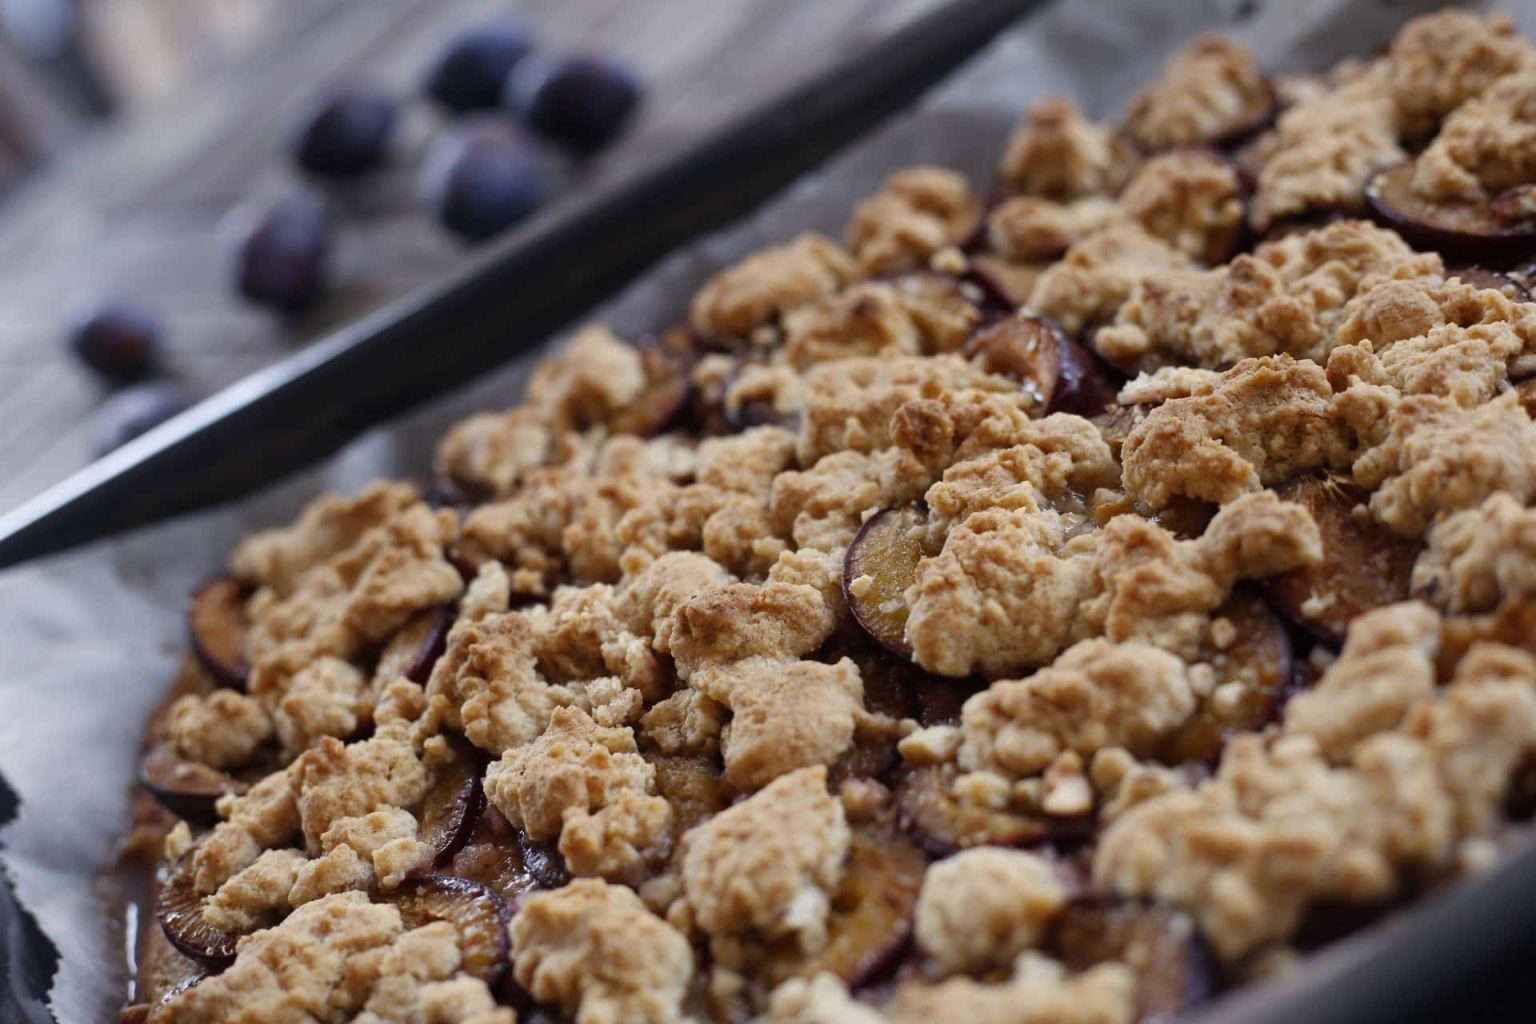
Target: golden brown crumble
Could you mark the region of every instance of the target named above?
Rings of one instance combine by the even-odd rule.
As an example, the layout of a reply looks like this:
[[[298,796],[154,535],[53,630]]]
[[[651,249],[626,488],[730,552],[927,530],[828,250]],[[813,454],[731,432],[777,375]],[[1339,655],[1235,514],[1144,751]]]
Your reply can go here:
[[[1133,100],[1126,117],[1128,132],[1140,146],[1152,150],[1215,141],[1243,129],[1267,113],[1273,101],[1268,82],[1253,55],[1232,40],[1213,34],[1196,38],[1164,65],[1160,78]]]
[[[1386,52],[1313,75],[1269,77],[1240,45],[1206,36],[1175,55],[1115,126],[1054,98],[1025,113],[990,184],[932,165],[897,171],[849,215],[842,245],[814,232],[748,255],[701,285],[682,325],[639,342],[590,324],[532,372],[521,404],[465,419],[442,438],[430,484],[383,483],[310,503],[290,526],[247,537],[202,608],[195,657],[150,731],[157,765],[228,788],[211,823],[156,827],[151,845],[177,864],[190,914],[239,945],[232,965],[178,991],[145,978],[149,1020],[514,1024],[512,1003],[588,1024],[725,1018],[815,1024],[929,1024],[937,1020],[1130,1024],[1144,1014],[1143,947],[1197,961],[1188,931],[1139,937],[1119,961],[1070,949],[1071,915],[1106,908],[1144,925],[1178,914],[1221,959],[1220,985],[1261,978],[1293,959],[1319,908],[1356,907],[1361,918],[1494,862],[1531,790],[1536,754],[1536,648],[1525,634],[1536,589],[1536,303],[1423,233],[1366,223],[1368,175],[1411,158],[1419,198],[1524,224],[1536,206],[1536,51],[1502,19],[1450,11],[1411,20]],[[406,908],[422,876],[459,876],[493,909],[487,937]],[[995,339],[1037,339],[998,359]]]

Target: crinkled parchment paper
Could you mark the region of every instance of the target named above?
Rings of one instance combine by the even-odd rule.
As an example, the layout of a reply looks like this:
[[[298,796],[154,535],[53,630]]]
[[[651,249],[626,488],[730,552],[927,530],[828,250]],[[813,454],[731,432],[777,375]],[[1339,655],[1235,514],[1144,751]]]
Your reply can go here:
[[[446,426],[469,412],[512,404],[528,362],[525,358],[459,393],[368,434],[325,465],[238,504],[185,518],[0,575],[0,771],[21,797],[18,816],[0,832],[0,859],[19,897],[60,951],[60,967],[51,992],[51,1007],[65,1024],[108,1019],[125,990],[124,936],[93,880],[108,865],[129,822],[129,794],[143,722],[168,684],[184,645],[184,606],[190,589],[219,566],[232,542],[250,529],[287,522],[306,499],[327,490],[351,490],[374,476],[420,474],[429,464],[433,442]],[[693,290],[709,273],[747,251],[811,226],[837,234],[852,203],[870,191],[888,170],[924,160],[961,168],[984,183],[1012,125],[1027,102],[1055,92],[1073,95],[1095,116],[1112,116],[1174,46],[1202,29],[1221,27],[1246,41],[1274,70],[1306,70],[1377,49],[1406,16],[1437,5],[1430,0],[1068,0],[1036,15],[1002,37],[921,103],[739,224],[669,258],[595,315],[623,333],[652,329],[677,319]],[[1536,21],[1531,11],[1519,11],[1527,32]]]

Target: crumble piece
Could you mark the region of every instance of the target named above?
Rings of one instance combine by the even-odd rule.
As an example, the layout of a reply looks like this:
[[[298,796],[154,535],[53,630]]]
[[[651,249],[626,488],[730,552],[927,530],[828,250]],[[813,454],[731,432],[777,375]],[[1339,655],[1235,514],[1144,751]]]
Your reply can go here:
[[[782,473],[776,478],[767,510],[776,535],[788,534],[799,547],[831,552],[845,548],[863,523],[867,510],[905,503],[915,499],[928,487],[929,475],[910,453],[894,447],[872,454],[848,451],[826,455],[808,470]]]
[[[637,635],[650,638],[654,649],[662,653],[670,653],[675,611],[695,595],[736,582],[731,575],[706,556],[692,552],[672,552],[657,558],[621,588],[615,610],[629,631]]]
[[[1357,386],[1341,397],[1341,401],[1357,398],[1342,405],[1341,416],[1353,426],[1368,416],[1371,426],[1385,426],[1386,436],[1354,460],[1354,482],[1373,492],[1369,505],[1377,518],[1394,531],[1409,536],[1421,535],[1439,514],[1475,508],[1491,495],[1504,490],[1521,503],[1536,497],[1536,426],[1520,404],[1514,391],[1468,411],[1449,399],[1428,395],[1415,395],[1394,399],[1388,395],[1388,416],[1381,417],[1367,388]]]
[[[244,942],[230,968],[182,991],[155,1008],[149,1019],[157,1024],[253,1024],[270,1021],[317,1021],[331,1024],[349,1020],[360,1007],[366,992],[357,992],[358,975],[375,976],[369,968],[403,931],[398,910],[388,905],[371,903],[365,893],[331,895],[300,907],[277,927],[257,933]]]
[[[345,738],[355,733],[370,709],[367,681],[360,670],[339,658],[324,656],[316,659],[294,673],[272,709],[272,718],[278,736],[287,750],[302,751],[321,735]]]
[[[1154,276],[1171,283],[1199,280],[1191,259],[1133,221],[1115,223],[1071,245],[1061,260],[1040,274],[1030,294],[1029,307],[1053,319],[1075,335],[1111,320],[1142,279]]]
[[[814,766],[783,775],[747,799],[720,812],[683,835],[681,851],[681,874],[685,898],[697,928],[716,939],[753,932],[768,940],[791,937],[806,951],[819,950],[825,943],[829,896],[841,877],[850,837],[841,803],[827,791],[826,767]]]
[[[765,326],[769,326],[791,310],[825,296],[855,281],[859,275],[853,260],[836,243],[818,233],[803,233],[789,244],[761,249],[712,277],[696,292],[691,309],[692,326],[707,337],[744,337]]]
[[[167,710],[166,725],[171,742],[178,756],[222,770],[247,763],[273,734],[273,723],[257,699],[229,689],[220,688],[205,696],[188,694],[178,698]]]
[[[514,1024],[516,1014],[509,1008],[498,1008],[488,987],[478,979],[456,974],[461,958],[456,932],[450,922],[438,921],[402,933],[379,959],[373,988],[354,1024],[434,1024]]]
[[[550,463],[557,447],[556,435],[539,410],[531,406],[521,406],[502,413],[480,413],[464,419],[450,428],[438,445],[435,463],[438,470],[455,481],[496,494],[509,494],[529,471]]]
[[[1105,963],[1069,977],[1059,963],[1029,952],[1019,959],[1013,978],[998,984],[986,984],[967,978],[953,978],[934,985],[908,983],[900,986],[886,1013],[891,1024],[921,1024],[941,1020],[962,1020],[976,1024],[1130,1024],[1135,1018],[1136,975],[1122,963]]]
[[[1126,438],[1121,448],[1125,491],[1154,510],[1166,508],[1177,496],[1221,504],[1320,467],[1345,465],[1348,453],[1346,434],[1332,416],[1333,393],[1322,366],[1283,355],[1246,359],[1224,373],[1212,391],[1169,401],[1151,410]]]
[[[1172,399],[1212,393],[1221,382],[1222,376],[1219,371],[1197,367],[1179,366],[1167,366],[1152,370],[1144,370],[1124,385],[1115,398],[1120,405],[1135,405],[1156,406]]]
[[[1536,179],[1536,73],[1527,71],[1502,77],[1482,94],[1452,111],[1432,143],[1416,158],[1412,180],[1412,190],[1431,201],[1484,202],[1510,188],[1527,185]]]
[[[639,755],[633,732],[627,727],[603,727],[578,708],[560,708],[554,712],[546,729],[532,744],[507,751],[485,774],[486,799],[534,840],[555,839],[573,874],[619,877],[639,866],[670,834],[671,806],[654,792],[654,768]]]
[[[397,887],[411,870],[431,863],[437,851],[429,844],[419,840],[419,823],[410,812],[398,807],[385,807],[363,815],[345,817],[334,820],[320,837],[320,848],[327,855],[344,846],[349,847],[361,858],[366,858],[380,887],[386,891]]]
[[[732,712],[723,740],[724,767],[723,780],[744,792],[757,789],[799,768],[832,764],[851,747],[857,719],[863,714],[863,685],[857,665],[845,658],[833,665],[799,660],[786,664],[776,659],[755,657],[695,673],[691,685]]]
[[[410,727],[402,722],[380,727],[371,738],[347,745],[332,737],[322,737],[294,763],[298,787],[298,808],[307,847],[312,853],[323,849],[322,837],[339,819],[364,815],[379,809],[417,806],[425,794],[428,774],[410,738]]]
[[[482,980],[465,976],[423,984],[417,991],[417,1007],[423,1024],[515,1024],[516,1016],[512,1008],[498,1007],[494,997]],[[370,1024],[365,1019],[358,1024]]]
[[[1254,227],[1261,231],[1315,214],[1358,213],[1365,209],[1364,186],[1372,171],[1404,160],[1408,156],[1399,143],[1399,111],[1392,94],[1389,69],[1385,63],[1375,65],[1343,86],[1296,104],[1281,114],[1268,154],[1259,169],[1250,215]]]
[[[647,376],[637,347],[622,340],[605,326],[594,324],[582,327],[564,347],[542,361],[529,378],[526,389],[528,403],[540,410],[543,418],[555,431],[580,430],[605,423],[610,415],[637,399],[647,387]]]
[[[671,1024],[684,1020],[681,1007],[693,970],[693,953],[685,936],[649,911],[632,890],[593,879],[579,879],[555,891],[534,894],[525,901],[513,919],[511,927],[515,977],[536,999],[556,1003],[579,1024],[605,1024],[622,1021],[638,1024]]]
[[[938,556],[920,560],[906,598],[910,610],[906,632],[918,665],[945,676],[964,676],[977,671],[994,677],[1049,663],[1071,645],[1101,633],[1114,641],[1141,640],[1192,658],[1207,627],[1209,614],[1223,602],[1238,579],[1268,575],[1316,562],[1321,556],[1321,538],[1308,513],[1268,493],[1241,498],[1219,512],[1199,539],[1179,542],[1165,529],[1136,515],[1116,515],[1100,530],[1085,530],[1053,509],[983,509],[951,529]]]
[[[1328,354],[1328,378],[1337,392],[1357,383],[1386,384],[1405,394],[1440,394],[1469,409],[1492,398],[1505,382],[1510,365],[1536,351],[1536,310],[1527,303],[1513,302],[1496,290],[1478,288],[1455,279],[1388,280],[1360,293],[1349,305],[1337,331],[1338,347]]]
[[[1353,750],[1365,737],[1399,728],[1410,711],[1433,694],[1435,687],[1435,662],[1440,640],[1440,618],[1431,608],[1417,602],[1387,606],[1356,617],[1350,624],[1347,640],[1339,656],[1311,689],[1295,696],[1285,707],[1285,732],[1313,737],[1321,754],[1335,764],[1346,763]]]
[[[218,801],[217,808],[223,819],[192,851],[195,889],[201,894],[211,894],[236,873],[254,862],[264,850],[288,846],[301,832],[296,771],[291,768],[267,775],[242,795],[227,795]]]
[[[1343,221],[1261,245],[1251,254],[1240,254],[1225,266],[1200,275],[1156,273],[1143,278],[1120,308],[1114,323],[1098,331],[1094,346],[1110,360],[1123,364],[1190,362],[1212,368],[1225,368],[1247,357],[1280,354],[1321,361],[1335,342],[1333,329],[1351,298],[1385,280],[1437,278],[1442,268],[1439,256],[1415,253],[1394,233],[1362,221]]]
[[[297,907],[325,896],[350,891],[366,891],[376,884],[376,875],[372,864],[350,846],[343,844],[320,856],[303,862],[287,897],[290,906]]]
[[[1129,181],[1118,200],[1125,213],[1149,232],[1179,251],[1204,264],[1219,263],[1230,255],[1244,226],[1243,188],[1235,165],[1204,152],[1185,149],[1159,155],[1143,163]]]
[[[940,248],[962,242],[970,233],[981,207],[964,176],[948,169],[932,166],[919,166],[896,172],[886,178],[879,191],[856,207],[847,225],[845,240],[863,272],[870,275],[922,267]]]
[[[698,447],[697,480],[699,484],[759,499],[766,499],[775,477],[794,464],[796,438],[793,432],[777,426],[759,426],[728,437],[706,438]]]
[[[1479,506],[1450,514],[1429,529],[1426,547],[1413,568],[1413,590],[1426,594],[1448,612],[1464,614],[1491,611],[1507,598],[1536,596],[1536,510],[1525,508],[1507,493],[1495,493]]]
[[[1039,774],[1060,754],[1069,750],[1086,756],[1106,747],[1120,747],[1139,757],[1149,753],[1192,715],[1198,704],[1182,660],[1150,644],[1135,642],[1116,644],[1103,639],[1090,639],[1072,646],[1050,664],[1025,679],[997,682],[966,701],[961,714],[962,739],[956,759],[965,771],[990,771],[1013,780]]]
[[[464,587],[459,575],[443,554],[457,534],[457,517],[447,509],[436,513],[418,501],[366,533],[349,548],[306,573],[290,595],[279,599],[270,591],[259,592],[251,602],[252,624],[247,644],[253,661],[252,691],[284,689],[280,681],[262,682],[268,656],[281,662],[282,646],[295,643],[308,648],[309,656],[329,654],[347,659],[368,644],[381,641],[402,626],[416,610],[456,599]]]
[[[652,706],[640,719],[637,729],[665,756],[719,754],[721,733],[726,719],[726,708],[697,689],[684,688]]]
[[[1008,394],[1022,405],[1028,401],[1014,381],[986,373],[955,355],[942,355],[934,357],[854,358],[813,367],[805,378],[804,407],[797,447],[800,465],[810,468],[826,455],[871,452],[891,445],[891,419],[899,407],[912,400],[939,398],[953,392],[972,390]]]
[[[1027,263],[1057,259],[1071,246],[1124,216],[1121,206],[1113,200],[1094,196],[1063,202],[1032,195],[1020,195],[1005,199],[989,212],[986,222],[987,241],[992,250],[1010,262]]]
[[[857,1001],[851,996],[845,983],[833,973],[821,972],[810,978],[790,978],[775,988],[770,997],[767,1018],[773,1024],[886,1024],[885,1016],[872,1007]]]
[[[1402,119],[1405,137],[1429,136],[1443,117],[1484,92],[1502,76],[1531,67],[1536,58],[1529,43],[1517,34],[1514,24],[1505,16],[1482,17],[1472,13],[1449,8],[1412,18],[1399,30],[1387,54],[1393,94]]]
[[[289,894],[306,860],[304,854],[296,850],[274,849],[265,851],[251,864],[227,879],[202,905],[203,916],[211,927],[235,934],[247,933],[261,926],[277,923],[291,908]]]
[[[930,866],[925,873],[915,913],[914,932],[918,945],[934,959],[944,974],[978,973],[1011,963],[1017,955],[1038,945],[1056,914],[1065,906],[1068,894],[1054,867],[1043,858],[1028,852],[989,847],[965,850]]]
[[[952,302],[941,302],[912,279],[864,282],[796,310],[785,317],[786,340],[782,351],[785,362],[802,372],[814,364],[856,357],[895,357],[953,350],[963,342],[983,318],[979,309],[957,292]]]
[[[229,564],[231,573],[241,580],[269,588],[279,596],[288,596],[309,570],[332,559],[419,500],[414,488],[404,483],[377,480],[351,497],[323,496],[309,503],[290,527],[260,531],[245,538],[234,549]]]
[[[536,739],[557,706],[574,702],[574,694],[551,686],[539,675],[532,651],[533,638],[526,613],[511,612],[475,621],[458,621],[451,631],[443,655],[436,661],[426,687],[428,700],[441,700],[448,725],[461,728],[472,743],[495,756]]]
[[[1164,64],[1160,77],[1130,103],[1125,120],[1128,133],[1143,149],[1158,150],[1217,141],[1245,128],[1269,110],[1274,100],[1267,80],[1252,54],[1233,40],[1210,34],[1197,37]]]
[[[1053,97],[1032,104],[1009,141],[998,171],[1005,184],[1021,192],[1060,201],[1117,192],[1135,158],[1111,126],[1089,122],[1070,98]]]
[[[763,584],[738,583],[706,589],[677,607],[672,616],[671,651],[681,678],[687,679],[702,666],[761,656],[790,661],[818,649],[836,628],[836,615],[819,590],[809,585],[770,581]]]

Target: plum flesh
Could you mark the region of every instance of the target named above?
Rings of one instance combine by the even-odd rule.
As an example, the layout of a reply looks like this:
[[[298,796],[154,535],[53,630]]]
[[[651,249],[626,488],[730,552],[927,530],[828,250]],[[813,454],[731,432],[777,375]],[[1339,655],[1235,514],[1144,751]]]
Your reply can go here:
[[[243,793],[247,786],[222,771],[181,758],[166,744],[161,744],[145,755],[140,768],[140,783],[166,810],[194,825],[210,826],[218,821],[216,802],[222,795]]]
[[[1500,216],[1499,196],[1488,202],[1433,202],[1420,197],[1411,187],[1414,164],[1404,163],[1379,170],[1368,179],[1365,188],[1365,198],[1376,220],[1396,231],[1415,247],[1437,251],[1448,258],[1474,262],[1508,264],[1536,249],[1536,218],[1510,219]]]
[[[244,690],[248,671],[245,651],[248,627],[245,610],[246,590],[238,581],[228,577],[219,577],[205,584],[195,593],[190,606],[188,620],[192,651],[200,664],[220,685]]]
[[[905,636],[905,627],[909,612],[904,593],[912,583],[917,564],[924,555],[922,533],[926,524],[926,515],[915,505],[882,510],[865,522],[847,549],[842,578],[844,595],[856,621],[875,643],[900,658],[911,659],[912,649]]]
[[[494,987],[506,971],[510,952],[509,927],[510,913],[506,903],[488,884],[468,879],[450,876],[433,876],[406,880],[385,898],[398,909],[407,928],[415,928],[438,921],[448,921],[457,930],[462,960],[460,969]]]

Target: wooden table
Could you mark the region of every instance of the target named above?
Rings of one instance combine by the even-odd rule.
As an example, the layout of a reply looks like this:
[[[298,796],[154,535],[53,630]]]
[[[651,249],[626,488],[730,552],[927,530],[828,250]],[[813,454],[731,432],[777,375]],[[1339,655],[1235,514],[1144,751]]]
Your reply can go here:
[[[367,186],[334,196],[343,223],[333,292],[318,310],[292,322],[241,304],[230,290],[229,248],[234,225],[260,203],[298,184],[281,153],[296,112],[331,83],[366,80],[411,95],[431,57],[455,29],[504,4],[458,0],[310,0],[277,37],[239,65],[83,144],[0,211],[0,511],[8,510],[88,461],[93,441],[91,414],[104,392],[68,354],[62,335],[71,315],[102,295],[130,296],[158,309],[168,325],[168,355],[174,374],[198,394],[208,394],[340,324],[453,270],[467,252],[414,209],[414,167],[441,118],[421,101],[411,103],[396,165]],[[519,5],[549,50],[589,48],[614,53],[636,65],[649,84],[647,104],[632,134],[590,166],[553,168],[565,184],[561,197],[599,186],[676,152],[741,112],[865,46],[943,2],[935,0],[523,0]]]

